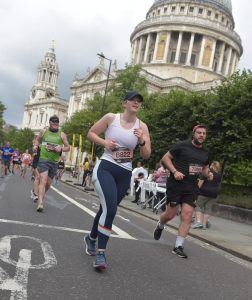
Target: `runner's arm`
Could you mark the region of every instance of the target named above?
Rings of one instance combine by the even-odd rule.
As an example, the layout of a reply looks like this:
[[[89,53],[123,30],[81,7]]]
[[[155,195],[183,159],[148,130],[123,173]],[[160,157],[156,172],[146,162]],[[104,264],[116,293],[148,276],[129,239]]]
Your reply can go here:
[[[42,138],[45,133],[46,129],[42,129],[39,134],[39,136],[35,139],[34,144],[33,150],[37,150],[38,146],[42,143]]]
[[[140,153],[143,158],[148,160],[151,154],[151,144],[150,140],[149,131],[147,125],[145,123],[141,122],[140,125],[140,136],[138,137],[139,141],[139,144],[145,143],[144,147],[139,145],[140,149]],[[142,129],[142,133],[141,131]]]
[[[163,162],[174,176],[176,180],[182,180],[185,175],[182,173],[178,171],[177,171],[172,162],[173,157],[169,151],[163,156],[162,160]]]
[[[107,130],[108,126],[112,123],[115,118],[115,114],[109,113],[104,116],[97,122],[91,127],[88,133],[87,137],[90,141],[96,143],[94,144],[100,145],[105,147],[109,150],[113,150],[116,146],[116,141],[114,140],[106,141],[106,140],[99,137],[99,135]]]
[[[62,151],[65,152],[69,152],[70,150],[70,146],[65,133],[61,132],[61,136],[63,144]]]
[[[202,170],[202,172],[201,172],[204,177],[207,177],[207,180],[213,180],[214,174],[213,176],[213,172],[212,174],[209,167],[209,165],[205,165]]]

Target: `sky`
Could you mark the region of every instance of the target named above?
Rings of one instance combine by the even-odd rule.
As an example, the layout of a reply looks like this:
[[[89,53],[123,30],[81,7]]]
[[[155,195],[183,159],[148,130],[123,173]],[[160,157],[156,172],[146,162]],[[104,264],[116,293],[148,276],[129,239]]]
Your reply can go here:
[[[70,96],[70,88],[76,72],[80,78],[84,78],[88,67],[92,69],[98,65],[97,53],[103,52],[105,56],[113,60],[117,60],[118,69],[124,68],[130,57],[130,36],[137,24],[144,20],[147,12],[153,3],[153,0],[95,0],[91,1],[85,0],[0,0],[0,100],[5,106],[4,118],[6,122],[21,128],[24,110],[24,106],[37,77],[37,68],[51,45],[51,40],[55,39],[55,53],[60,72],[58,79],[58,90],[61,98],[69,100]],[[239,69],[252,69],[252,22],[251,18],[252,0],[232,0],[233,8],[233,15],[235,22],[235,30],[241,37],[244,50],[238,66]]]

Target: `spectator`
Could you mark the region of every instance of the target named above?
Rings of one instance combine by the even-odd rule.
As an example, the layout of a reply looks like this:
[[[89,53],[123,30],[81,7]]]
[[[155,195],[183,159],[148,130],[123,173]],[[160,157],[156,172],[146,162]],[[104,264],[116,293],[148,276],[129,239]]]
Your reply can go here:
[[[160,162],[160,166],[157,171],[156,171],[154,176],[156,183],[163,184],[165,185],[168,177],[169,177],[170,173],[169,171],[161,160]],[[157,196],[155,198],[154,202],[154,206],[162,199],[165,197],[165,193],[163,193],[157,192]],[[162,211],[165,211],[166,207],[165,203],[162,207]]]
[[[56,172],[54,185],[55,184],[56,185],[60,185],[59,181],[60,181],[65,169],[65,161],[64,156],[61,156],[59,157],[58,168]]]
[[[82,184],[83,188],[86,184],[85,181],[87,175],[89,171],[88,172],[89,162],[87,157],[85,157],[84,162],[83,166],[84,164],[84,171]]]
[[[138,162],[137,165],[138,168],[134,174],[135,190],[135,200],[131,201],[133,203],[137,203],[139,201],[141,190],[139,187],[140,182],[141,182],[147,179],[146,172],[146,170],[142,167],[141,162]]]
[[[206,225],[208,221],[210,215],[212,211],[212,206],[214,202],[215,202],[219,192],[219,185],[221,181],[220,165],[218,161],[214,161],[211,165],[210,167],[210,171],[214,174],[214,177],[212,181],[207,180],[207,178],[203,176],[199,182],[200,191],[199,189],[199,195],[196,206],[195,210],[196,216],[196,222],[190,227],[194,229],[199,228],[201,228],[206,229]],[[204,212],[203,219],[203,223],[202,220],[202,213]]]
[[[87,172],[88,171],[85,181],[85,185],[86,187],[90,187],[91,185],[92,178],[94,166],[94,164],[92,160],[91,161],[88,167],[88,168]]]

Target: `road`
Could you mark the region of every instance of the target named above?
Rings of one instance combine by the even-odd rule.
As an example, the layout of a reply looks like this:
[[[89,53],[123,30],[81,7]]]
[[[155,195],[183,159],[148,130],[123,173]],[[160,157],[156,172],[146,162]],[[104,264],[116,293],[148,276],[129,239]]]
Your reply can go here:
[[[250,263],[236,259],[224,252],[213,247],[209,248],[204,243],[190,237],[185,243],[185,251],[188,255],[189,259],[181,259],[171,253],[177,233],[172,229],[166,228],[160,241],[155,241],[153,237],[154,221],[126,210],[119,208],[107,250],[107,270],[95,271],[92,266],[93,257],[86,255],[83,241],[83,237],[88,233],[91,227],[93,218],[99,206],[98,198],[65,185],[53,186],[46,196],[44,203],[44,210],[41,214],[36,211],[37,204],[30,199],[30,191],[34,182],[29,180],[30,176],[25,179],[21,178],[16,174],[10,174],[0,181],[0,299],[26,300],[97,299],[179,299],[183,300],[198,299],[210,300],[215,299],[252,299],[252,286],[251,281],[252,267]]]

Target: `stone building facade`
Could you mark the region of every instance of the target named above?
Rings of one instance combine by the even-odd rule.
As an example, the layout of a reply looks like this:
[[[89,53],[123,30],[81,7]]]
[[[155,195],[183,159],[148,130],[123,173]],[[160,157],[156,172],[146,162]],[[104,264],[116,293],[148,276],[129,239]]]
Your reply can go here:
[[[54,41],[45,56],[45,59],[39,64],[37,74],[37,80],[30,92],[30,95],[25,104],[25,107],[23,119],[22,128],[29,128],[37,135],[43,127],[48,126],[50,116],[55,114],[59,116],[61,122],[65,120],[67,116],[69,101],[64,99],[61,99],[57,90],[57,79],[59,74],[59,70],[58,65],[56,62],[56,57],[54,47]]]
[[[239,60],[243,52],[241,40],[239,36],[234,30],[235,25],[232,13],[232,4],[231,0],[154,0],[153,4],[147,13],[145,20],[137,25],[131,36],[131,53],[130,60],[131,64],[142,64],[143,71],[146,75],[149,82],[149,92],[158,91],[162,93],[167,93],[171,87],[176,87],[189,90],[208,90],[213,86],[220,84],[223,77],[228,77],[236,71]]]

